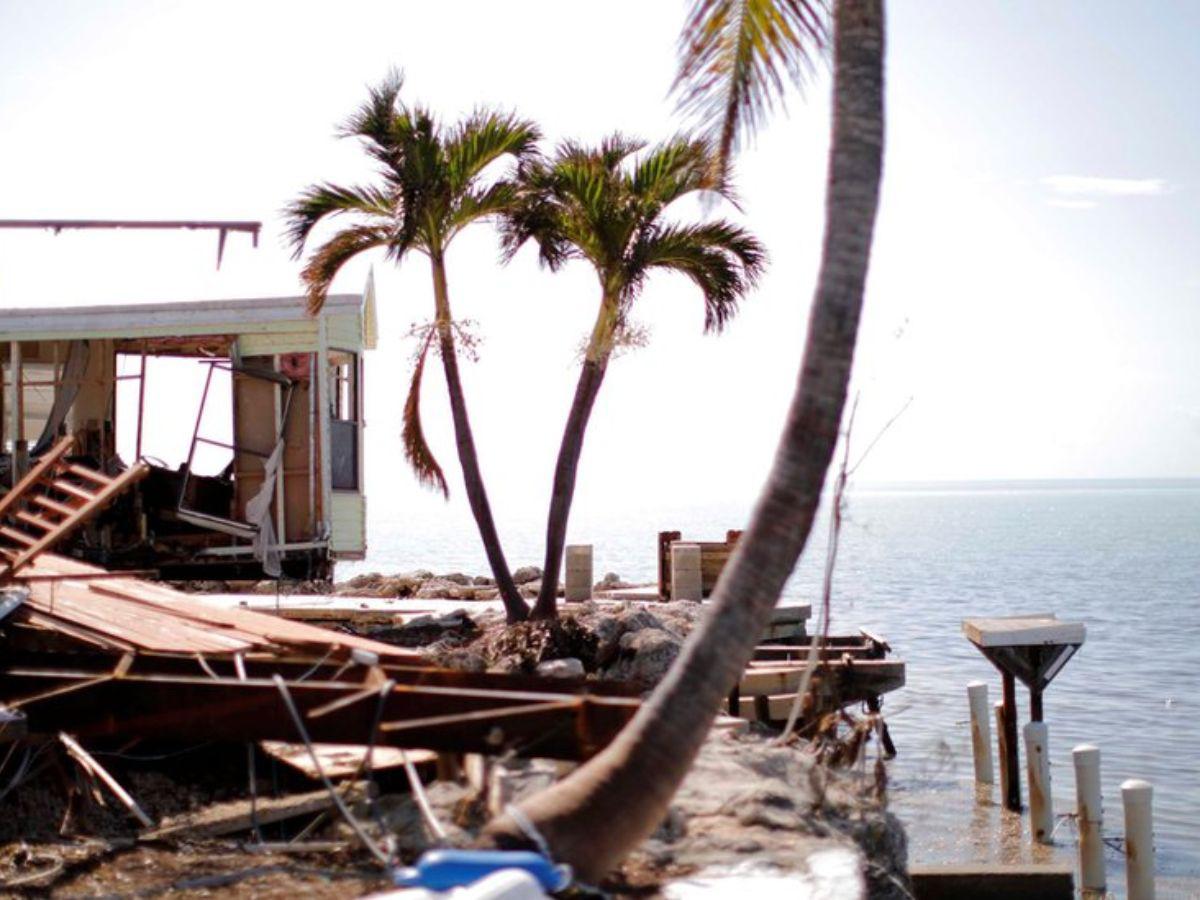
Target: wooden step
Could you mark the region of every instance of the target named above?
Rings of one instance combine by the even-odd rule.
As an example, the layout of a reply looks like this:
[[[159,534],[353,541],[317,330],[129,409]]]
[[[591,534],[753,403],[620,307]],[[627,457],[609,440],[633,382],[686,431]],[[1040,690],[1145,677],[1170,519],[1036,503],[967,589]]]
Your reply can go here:
[[[0,500],[0,519],[22,498],[30,492],[33,487],[52,475],[56,465],[74,446],[74,438],[64,436],[50,451],[46,452],[21,480],[5,495]]]
[[[44,508],[64,516],[72,516],[78,509],[74,507],[40,494],[35,494],[30,497],[31,502]]]
[[[113,479],[106,475],[96,470],[77,464],[69,464],[64,468],[67,472],[94,483],[103,486],[111,483]]]
[[[38,542],[38,538],[13,528],[6,526],[0,526],[0,534],[14,541],[25,544],[27,546],[32,546]]]
[[[49,483],[52,488],[61,492],[89,502],[95,498],[95,493],[62,478],[58,478]]]
[[[47,532],[51,531],[56,528],[58,523],[55,523],[33,513],[22,510],[16,513],[15,517],[19,520]]]
[[[5,567],[0,567],[0,577],[9,578],[36,558],[38,554],[48,549],[63,539],[106,506],[115,496],[144,477],[150,470],[145,463],[138,463],[101,487],[99,491],[92,494],[60,477],[52,481],[50,487],[86,501],[76,508],[69,508],[62,521],[54,525],[53,529],[36,539],[14,530],[0,525],[0,534],[27,544],[24,550],[12,556]],[[32,493],[32,484],[27,489]]]

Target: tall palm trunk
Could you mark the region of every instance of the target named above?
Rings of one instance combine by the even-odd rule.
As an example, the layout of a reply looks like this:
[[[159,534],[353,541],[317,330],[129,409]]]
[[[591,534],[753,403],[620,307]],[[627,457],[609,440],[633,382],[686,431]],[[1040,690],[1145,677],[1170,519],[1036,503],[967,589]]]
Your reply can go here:
[[[798,383],[773,465],[747,530],[717,586],[708,613],[659,687],[612,744],[565,780],[521,804],[521,811],[543,836],[556,858],[573,865],[584,880],[595,880],[607,872],[658,825],[705,738],[723,699],[745,668],[810,532],[836,442],[848,387],[877,208],[883,153],[883,69],[884,29],[882,0],[837,0],[834,11],[834,103],[823,253]],[[505,815],[488,827],[491,840],[502,845],[531,843],[515,820]]]
[[[554,619],[557,614],[557,590],[571,508],[573,500],[579,462],[587,428],[596,398],[603,382],[612,350],[612,342],[616,324],[617,301],[607,290],[602,297],[600,308],[584,357],[574,397],[562,438],[556,465],[547,525],[545,555],[541,588],[532,613],[533,619]]]
[[[469,506],[476,522],[499,593],[505,607],[508,624],[528,618],[528,608],[514,582],[500,543],[483,480],[463,393],[455,347],[444,260],[440,254],[432,254],[431,261],[433,275],[437,329],[442,361],[446,379],[456,439],[457,453],[462,469]]]

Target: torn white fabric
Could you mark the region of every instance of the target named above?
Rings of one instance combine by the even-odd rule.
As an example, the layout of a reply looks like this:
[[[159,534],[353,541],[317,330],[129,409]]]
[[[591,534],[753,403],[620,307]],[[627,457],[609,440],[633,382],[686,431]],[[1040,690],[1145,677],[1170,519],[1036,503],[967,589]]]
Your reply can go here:
[[[246,504],[247,520],[258,527],[254,542],[255,556],[262,562],[264,573],[268,576],[276,578],[282,576],[281,559],[271,513],[278,470],[282,460],[285,443],[282,437],[264,463],[264,482],[261,488]]]

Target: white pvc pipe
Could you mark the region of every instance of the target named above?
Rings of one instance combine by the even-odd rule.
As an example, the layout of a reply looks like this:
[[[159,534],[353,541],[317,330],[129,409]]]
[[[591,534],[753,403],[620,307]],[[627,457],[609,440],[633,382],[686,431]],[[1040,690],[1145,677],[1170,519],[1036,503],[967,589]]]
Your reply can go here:
[[[1044,722],[1029,722],[1023,729],[1026,752],[1026,759],[1030,800],[1030,831],[1034,843],[1052,844],[1053,822],[1053,808],[1048,751],[1048,728]]]
[[[967,686],[970,714],[971,733],[975,779],[977,783],[990,785],[994,783],[994,773],[991,750],[990,717],[988,713],[988,694],[987,683],[980,681],[971,681]]]
[[[994,705],[994,712],[997,734],[998,757],[1000,774],[1000,794],[1002,804],[1008,796],[1011,773],[1008,771],[1004,705],[1002,701],[996,701]]]
[[[1124,809],[1127,894],[1129,900],[1153,900],[1155,893],[1154,875],[1155,871],[1155,853],[1152,830],[1152,784],[1139,779],[1131,779],[1122,783],[1121,788]]]
[[[1106,879],[1104,849],[1102,837],[1102,803],[1100,775],[1100,749],[1092,744],[1082,744],[1075,747],[1072,752],[1075,776],[1077,807],[1078,851],[1081,889],[1086,892],[1106,892]]]

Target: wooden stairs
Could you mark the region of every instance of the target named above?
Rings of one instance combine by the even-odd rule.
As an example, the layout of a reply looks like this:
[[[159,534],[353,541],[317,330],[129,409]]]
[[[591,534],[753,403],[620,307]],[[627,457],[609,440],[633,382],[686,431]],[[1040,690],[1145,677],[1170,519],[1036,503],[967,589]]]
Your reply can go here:
[[[41,553],[55,545],[108,505],[115,497],[145,476],[150,469],[140,462],[113,478],[93,469],[66,460],[74,445],[74,439],[66,436],[44,455],[15,487],[0,499],[0,582],[10,580]]]

